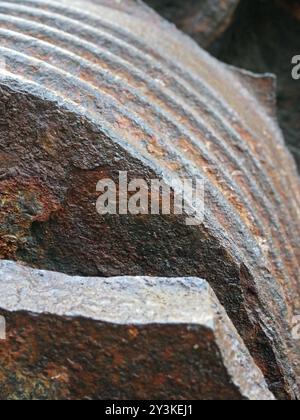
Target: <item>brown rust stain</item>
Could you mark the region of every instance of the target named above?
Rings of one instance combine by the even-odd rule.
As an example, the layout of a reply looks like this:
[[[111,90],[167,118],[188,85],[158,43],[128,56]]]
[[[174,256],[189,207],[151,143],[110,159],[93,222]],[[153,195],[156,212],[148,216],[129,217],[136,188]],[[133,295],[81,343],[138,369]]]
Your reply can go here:
[[[189,328],[184,325],[154,325],[133,327],[138,331],[134,345],[128,339],[132,326],[107,324],[81,319],[71,319],[45,315],[36,316],[25,313],[14,313],[8,314],[0,311],[7,318],[8,338],[0,347],[0,399],[7,399],[121,399],[197,399],[204,395],[211,400],[215,395],[219,399],[239,399],[243,397],[232,383],[221,362],[218,365],[219,354],[211,333],[204,328]],[[193,349],[199,341],[199,333],[203,340],[197,352]],[[166,352],[170,353],[168,359],[162,357]],[[210,343],[210,352],[206,343]],[[203,352],[203,358],[198,357]],[[200,374],[202,381],[198,380]]]
[[[19,246],[24,244],[28,235],[31,226],[33,222],[43,222],[47,221],[52,213],[58,210],[60,206],[58,202],[45,185],[41,184],[40,180],[34,179],[13,178],[9,180],[0,181],[0,235],[1,239],[0,244],[0,259],[8,258],[12,259],[16,258],[16,253]]]

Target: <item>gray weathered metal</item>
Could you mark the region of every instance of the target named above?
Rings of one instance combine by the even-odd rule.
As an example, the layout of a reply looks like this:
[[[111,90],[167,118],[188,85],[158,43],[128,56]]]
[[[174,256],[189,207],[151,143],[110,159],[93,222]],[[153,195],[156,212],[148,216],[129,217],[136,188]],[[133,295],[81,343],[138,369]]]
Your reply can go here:
[[[61,274],[29,269],[4,260],[0,265],[0,314],[6,318],[7,340],[0,343],[0,399],[168,399],[273,400],[273,396],[268,389],[262,374],[256,366],[225,312],[207,283],[201,279],[191,278],[174,279],[121,277],[109,279],[69,277]]]

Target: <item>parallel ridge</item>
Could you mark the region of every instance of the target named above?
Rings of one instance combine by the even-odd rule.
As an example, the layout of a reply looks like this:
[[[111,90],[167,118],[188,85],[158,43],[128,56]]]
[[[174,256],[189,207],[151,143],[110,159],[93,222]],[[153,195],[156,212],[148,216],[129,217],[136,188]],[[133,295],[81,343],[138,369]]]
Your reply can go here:
[[[154,50],[149,42],[141,36],[144,24],[136,19],[136,35],[120,12],[114,13],[114,22],[109,8],[99,7],[99,17],[89,11],[88,3],[77,1],[10,0],[0,2],[0,55],[6,59],[6,76],[19,77],[54,94],[63,101],[75,103],[89,116],[108,131],[126,148],[130,147],[170,176],[201,177],[206,180],[206,217],[208,225],[221,232],[223,241],[232,255],[242,262],[246,261],[258,281],[263,282],[259,268],[264,267],[270,271],[269,288],[273,277],[286,300],[286,317],[292,316],[289,310],[294,304],[293,293],[299,286],[300,228],[299,220],[300,198],[299,184],[292,170],[283,170],[292,164],[274,124],[256,101],[222,65],[215,62],[205,54],[194,57],[203,64],[197,73],[178,64],[175,56],[165,55],[159,50]],[[238,92],[224,93],[237,88],[241,90],[240,99],[245,108],[238,111],[235,106]],[[157,28],[157,46],[164,32]],[[245,114],[253,111],[255,124]],[[204,77],[215,69],[217,74]],[[183,47],[190,48],[190,43],[186,42]],[[221,83],[229,87],[220,88]],[[189,55],[195,51],[192,46]]]

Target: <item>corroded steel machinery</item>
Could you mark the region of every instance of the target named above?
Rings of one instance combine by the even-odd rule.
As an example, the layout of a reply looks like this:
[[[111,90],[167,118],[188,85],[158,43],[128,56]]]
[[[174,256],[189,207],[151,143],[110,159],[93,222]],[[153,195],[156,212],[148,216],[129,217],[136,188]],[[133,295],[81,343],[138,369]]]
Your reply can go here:
[[[299,312],[300,186],[294,162],[286,148],[275,117],[275,79],[270,75],[259,76],[227,66],[216,60],[146,6],[133,1],[9,0],[0,2],[0,235],[0,259],[21,262],[31,267],[27,278],[19,266],[6,262],[1,265],[1,312],[7,320],[8,346],[1,354],[0,375],[2,397],[103,397],[104,387],[113,396],[138,397],[147,395],[146,383],[150,383],[148,396],[171,397],[165,389],[174,390],[173,397],[198,397],[258,397],[253,384],[260,387],[263,398],[271,398],[263,379],[277,399],[299,398],[299,342],[292,339],[293,316]],[[105,178],[117,180],[119,171],[127,171],[129,178],[161,179],[168,185],[181,178],[200,178],[205,183],[205,218],[193,227],[185,224],[186,215],[100,215],[96,213],[97,182]],[[113,312],[113,304],[88,297],[92,289],[104,298],[115,300],[116,296],[108,288],[130,297],[134,291],[126,279],[118,290],[112,281],[86,279],[116,276],[193,277],[198,286],[157,281],[157,309],[137,317],[132,314],[146,297],[141,290],[134,305],[124,306],[118,318]],[[156,360],[155,380],[141,383],[124,394],[119,376],[129,356],[115,343],[114,367],[107,376],[109,383],[95,388],[99,366],[109,365],[113,360],[103,349],[114,338],[113,327],[96,327],[101,320],[121,324],[115,332],[132,340],[132,358],[140,358],[145,376],[152,357]],[[81,351],[99,358],[94,371],[86,378],[79,362],[71,358],[68,367],[65,356],[81,333],[83,343]],[[206,395],[197,382],[202,377],[194,372],[188,383],[191,358],[210,367],[215,376],[219,365],[221,393],[212,381]],[[213,289],[215,305],[224,307],[223,320],[216,334],[213,321],[210,325],[201,303]],[[194,312],[188,314],[183,291],[168,317],[169,306],[161,303],[161,294],[172,295],[172,288],[188,289]],[[49,352],[48,326],[58,338],[66,330],[68,345],[59,339],[55,345],[61,350]],[[79,305],[77,276],[81,276],[82,295],[86,297],[84,307]],[[57,271],[51,281],[45,273],[45,288],[38,270]],[[208,359],[205,344],[209,335],[215,352]],[[76,386],[69,371],[77,368],[82,380]],[[177,370],[168,386],[166,378],[175,365]],[[30,329],[29,336],[18,338],[18,330]],[[154,339],[160,324],[161,342]],[[86,318],[86,329],[75,317]],[[250,362],[245,364],[238,356],[243,353]],[[155,329],[142,325],[151,323],[151,312]],[[237,358],[228,357],[231,348]],[[228,365],[239,364],[234,372]],[[216,306],[209,312],[214,319]],[[183,338],[172,341],[172,334]],[[193,358],[198,345],[202,350]],[[71,311],[66,296],[73,302]],[[175,322],[174,329],[164,325]],[[229,337],[239,343],[236,348]],[[253,376],[244,372],[252,368]],[[158,360],[164,360],[160,371]]]

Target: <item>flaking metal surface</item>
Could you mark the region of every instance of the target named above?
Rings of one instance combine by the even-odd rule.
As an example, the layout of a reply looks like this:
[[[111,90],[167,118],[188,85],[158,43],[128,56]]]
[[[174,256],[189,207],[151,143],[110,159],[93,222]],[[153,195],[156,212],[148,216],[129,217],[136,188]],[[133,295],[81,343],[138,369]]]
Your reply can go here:
[[[11,262],[2,261],[0,265],[0,312],[7,320],[7,340],[0,346],[0,398],[7,399],[171,399],[274,400],[263,377],[207,282],[197,278],[151,278],[147,277],[91,278],[70,277],[62,274],[30,269]]]

